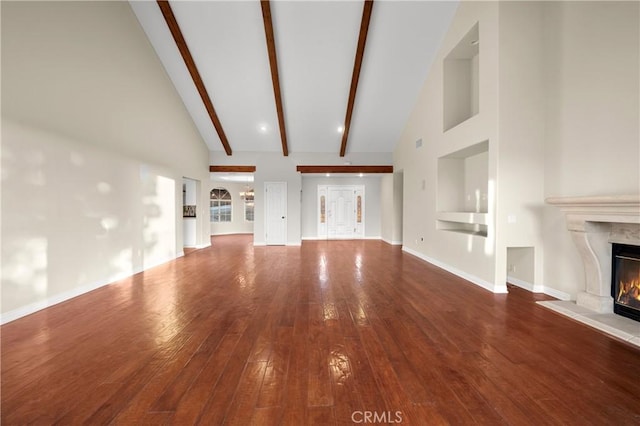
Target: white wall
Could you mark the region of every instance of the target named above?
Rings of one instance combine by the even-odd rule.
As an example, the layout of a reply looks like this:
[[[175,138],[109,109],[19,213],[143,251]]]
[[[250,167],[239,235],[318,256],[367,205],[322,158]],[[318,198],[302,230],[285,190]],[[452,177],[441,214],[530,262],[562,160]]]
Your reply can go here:
[[[543,34],[546,30],[544,23],[544,2],[502,2],[500,6],[499,77],[499,118],[498,177],[496,184],[497,203],[496,212],[496,245],[498,253],[496,260],[496,280],[506,280],[507,260],[505,254],[518,252],[514,247],[533,247],[534,272],[528,282],[539,287],[543,285],[543,250],[541,211],[544,205],[544,155],[545,123],[544,100],[546,96],[544,80],[546,61],[544,55]]]
[[[253,233],[254,223],[245,221],[244,204],[244,200],[240,198],[239,193],[245,191],[247,187],[245,183],[241,183],[224,181],[209,181],[208,186],[208,193],[215,188],[222,188],[226,189],[230,192],[232,199],[232,221],[216,223],[210,222],[210,229],[211,235],[242,234]],[[247,184],[253,189],[255,183],[251,182]],[[207,220],[210,220],[210,214],[207,210]]]
[[[381,225],[381,238],[388,243],[393,243],[394,203],[381,203],[380,207]],[[381,177],[380,182],[380,198],[383,200],[394,200],[394,176],[391,174],[386,174]]]
[[[476,283],[492,290],[503,291],[504,284],[495,282],[496,274],[495,264],[496,254],[495,231],[492,224],[488,237],[484,237],[436,229],[438,189],[438,158],[487,140],[489,144],[487,179],[495,184],[497,176],[498,132],[498,32],[499,2],[462,2],[457,9],[456,14],[418,97],[417,101],[394,152],[394,171],[403,172],[403,250],[407,251],[462,275]],[[479,23],[480,54],[478,60],[480,93],[479,114],[443,133],[443,59],[477,23]],[[496,198],[492,196],[487,201],[491,225],[495,220]],[[422,146],[416,147],[417,139],[422,139]]]
[[[333,177],[311,176],[302,176],[302,206],[301,210],[302,224],[302,239],[314,239],[318,238],[318,213],[317,191],[318,185],[364,185],[365,189],[365,207],[364,205],[365,238],[381,238],[382,233],[381,226],[381,212],[385,204],[391,204],[393,200],[392,196],[385,203],[381,197],[381,176],[365,176],[361,177],[355,176]]]
[[[546,4],[544,28],[546,101],[546,127],[544,149],[545,172],[544,183],[544,197],[631,194],[640,194],[640,76],[640,4],[635,2],[551,2]],[[554,207],[546,205],[543,209],[544,263],[544,284],[571,294],[584,289],[584,274],[582,262],[567,230],[564,216]]]
[[[202,181],[208,178],[207,149],[127,3],[119,2],[2,2],[2,307],[2,321],[5,322],[173,258],[180,254],[182,247],[182,176]],[[199,223],[198,245],[209,243],[208,226]],[[203,217],[207,210],[201,210],[197,215]]]
[[[402,225],[403,203],[402,195],[403,191],[403,173],[395,173],[381,176],[381,200],[388,200],[391,202],[381,202],[380,212],[381,220],[381,238],[386,242],[390,244],[398,245],[402,244]]]
[[[393,179],[393,221],[391,239],[391,244],[402,244],[403,226],[403,194],[404,178],[403,173],[398,172],[394,172]]]
[[[480,284],[499,288],[506,279],[507,249],[514,247],[534,247],[534,284],[555,295],[574,297],[584,286],[583,265],[569,235],[563,215],[556,208],[545,205],[544,198],[550,196],[607,195],[640,192],[640,134],[639,130],[640,62],[639,4],[635,2],[462,2],[422,90],[394,153],[394,170],[404,171],[404,249],[462,275]],[[483,140],[488,140],[489,229],[487,238],[436,230],[437,158]],[[476,22],[479,22],[480,42],[479,70],[480,113],[446,132],[442,132],[442,59]],[[423,139],[423,146],[416,149],[416,139]]]

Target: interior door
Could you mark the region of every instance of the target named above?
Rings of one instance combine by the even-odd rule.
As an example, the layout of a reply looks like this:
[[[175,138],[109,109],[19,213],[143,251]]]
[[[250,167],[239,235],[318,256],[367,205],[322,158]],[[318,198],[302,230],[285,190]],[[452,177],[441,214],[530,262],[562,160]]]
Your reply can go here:
[[[337,186],[328,188],[328,238],[335,238],[346,239],[354,237],[355,229],[355,209],[354,204],[355,194],[352,187],[343,187]]]
[[[286,182],[265,182],[265,243],[268,245],[285,245],[287,237],[287,186]]]

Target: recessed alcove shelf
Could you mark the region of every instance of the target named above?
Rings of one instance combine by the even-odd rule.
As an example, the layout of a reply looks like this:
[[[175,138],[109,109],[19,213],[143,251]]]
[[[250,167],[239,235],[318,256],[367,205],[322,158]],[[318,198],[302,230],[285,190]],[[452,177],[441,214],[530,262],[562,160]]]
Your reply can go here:
[[[472,224],[487,225],[488,213],[462,212],[437,212],[437,219],[443,221],[455,222]]]
[[[437,229],[475,235],[486,236],[489,223],[488,210],[488,159],[489,141],[484,141],[438,158],[437,205]]]
[[[437,229],[470,235],[474,235],[483,237],[487,237],[488,233],[488,225],[457,222],[451,221],[437,220]]]
[[[479,25],[477,22],[472,28],[452,50],[445,58],[443,62],[443,129],[445,132],[479,113],[479,43]]]

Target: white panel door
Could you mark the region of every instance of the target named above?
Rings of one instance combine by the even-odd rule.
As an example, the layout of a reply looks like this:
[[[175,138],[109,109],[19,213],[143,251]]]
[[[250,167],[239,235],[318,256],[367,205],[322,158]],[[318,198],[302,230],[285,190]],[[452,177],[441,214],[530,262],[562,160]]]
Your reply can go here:
[[[285,245],[287,237],[287,186],[286,182],[265,182],[265,241],[267,245]]]
[[[347,239],[354,238],[355,232],[355,208],[354,204],[355,194],[353,187],[346,186],[342,187],[337,186],[328,188],[328,238],[334,238]]]

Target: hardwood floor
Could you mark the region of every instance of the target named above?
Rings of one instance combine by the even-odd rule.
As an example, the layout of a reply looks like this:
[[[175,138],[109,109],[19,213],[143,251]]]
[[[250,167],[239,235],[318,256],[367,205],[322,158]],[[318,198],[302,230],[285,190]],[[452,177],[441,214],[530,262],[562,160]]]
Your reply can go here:
[[[249,236],[214,237],[214,246],[2,326],[1,424],[91,424],[320,425],[374,423],[425,425],[446,424],[575,425],[640,424],[640,350],[556,314],[533,303],[544,298],[513,287],[508,295],[494,295],[380,241],[305,241],[301,247],[253,247]]]

